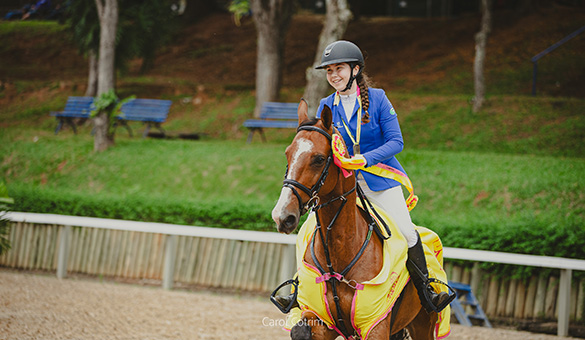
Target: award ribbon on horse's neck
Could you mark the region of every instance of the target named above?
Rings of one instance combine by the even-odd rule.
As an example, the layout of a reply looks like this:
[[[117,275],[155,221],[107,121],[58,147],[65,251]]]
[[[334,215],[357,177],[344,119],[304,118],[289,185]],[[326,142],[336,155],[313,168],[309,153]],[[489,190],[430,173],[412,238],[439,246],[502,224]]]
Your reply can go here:
[[[357,91],[357,98],[359,106],[357,116],[356,137],[354,138],[350,130],[347,125],[343,119],[341,119],[348,134],[353,144],[353,151],[355,156],[361,153],[360,150],[361,125],[363,107],[360,93],[360,89],[358,86]],[[340,99],[340,94],[337,90],[334,101],[334,105],[339,105]]]

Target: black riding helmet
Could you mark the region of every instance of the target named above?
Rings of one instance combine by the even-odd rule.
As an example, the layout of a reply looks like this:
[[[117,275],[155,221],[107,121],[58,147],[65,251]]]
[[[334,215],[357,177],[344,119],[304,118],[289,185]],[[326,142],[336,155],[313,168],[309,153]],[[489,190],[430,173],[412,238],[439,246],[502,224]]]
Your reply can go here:
[[[363,55],[358,46],[351,42],[343,40],[339,40],[328,45],[325,49],[322,55],[321,64],[315,68],[318,69],[323,69],[328,65],[342,63],[348,63],[351,68],[350,79],[345,89],[348,90],[352,85],[353,81],[361,72],[364,65],[364,60]],[[354,77],[353,73],[353,69],[355,65],[359,65],[359,71]]]

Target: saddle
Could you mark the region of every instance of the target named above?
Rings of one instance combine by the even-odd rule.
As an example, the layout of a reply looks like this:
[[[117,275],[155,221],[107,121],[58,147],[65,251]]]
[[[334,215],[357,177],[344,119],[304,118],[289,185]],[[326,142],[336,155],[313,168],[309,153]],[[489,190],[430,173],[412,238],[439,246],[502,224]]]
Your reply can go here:
[[[393,307],[409,279],[409,275],[405,265],[407,257],[407,243],[395,224],[381,209],[376,209],[389,227],[391,237],[384,241],[383,265],[381,270],[373,279],[363,282],[357,282],[343,278],[336,278],[355,288],[351,314],[351,324],[360,339],[367,339],[371,330],[391,312]],[[334,320],[330,312],[330,307],[326,299],[327,289],[326,283],[328,274],[321,275],[318,269],[303,261],[316,227],[315,216],[312,212],[298,232],[296,248],[297,274],[294,281],[298,281],[297,299],[300,308],[293,308],[288,315],[285,329],[289,330],[302,319],[305,314],[312,313],[330,328],[335,330],[343,336],[342,332],[336,328]],[[415,226],[422,240],[429,271],[429,275],[443,282],[447,282],[446,274],[442,267],[443,259],[443,249],[442,244],[437,234],[427,228]],[[450,332],[450,308],[446,307],[439,315],[436,330],[436,339],[445,338]],[[447,287],[439,284],[432,286],[436,289],[446,291]],[[380,228],[386,237],[390,236],[384,230]],[[381,223],[376,216],[372,216],[380,225]],[[296,285],[292,289],[294,293]]]

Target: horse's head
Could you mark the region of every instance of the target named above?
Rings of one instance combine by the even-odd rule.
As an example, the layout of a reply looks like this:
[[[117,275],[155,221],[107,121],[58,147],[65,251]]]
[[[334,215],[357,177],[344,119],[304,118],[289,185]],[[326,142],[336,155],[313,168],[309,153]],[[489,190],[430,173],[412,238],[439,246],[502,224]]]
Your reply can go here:
[[[309,119],[307,113],[308,108],[306,102],[302,100],[298,108],[299,126],[295,137],[285,152],[288,164],[283,186],[280,197],[272,212],[272,217],[276,224],[279,232],[290,234],[297,226],[301,215],[313,206],[319,204],[320,198],[331,192],[336,185],[338,177],[338,173],[328,176],[334,166],[331,146],[332,124],[332,112],[326,105],[322,111],[320,119]]]

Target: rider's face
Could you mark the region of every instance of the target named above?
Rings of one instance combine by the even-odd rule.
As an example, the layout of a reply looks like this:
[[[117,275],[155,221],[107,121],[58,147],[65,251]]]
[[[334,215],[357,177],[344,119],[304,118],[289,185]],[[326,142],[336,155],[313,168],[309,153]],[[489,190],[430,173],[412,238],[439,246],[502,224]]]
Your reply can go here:
[[[325,67],[327,74],[327,80],[332,87],[339,92],[343,92],[350,78],[350,68],[349,64],[345,63],[340,63],[336,64],[332,64]],[[354,75],[356,74],[359,69],[359,66],[355,66]],[[352,84],[352,89],[355,85],[355,83]],[[352,93],[351,88],[348,92]]]

